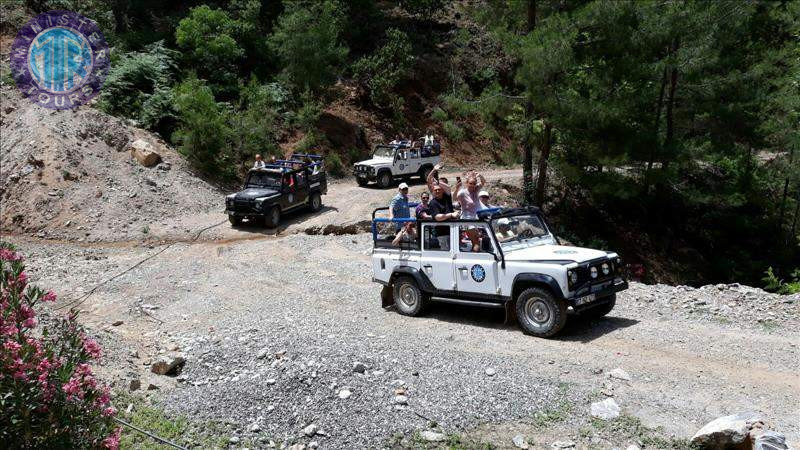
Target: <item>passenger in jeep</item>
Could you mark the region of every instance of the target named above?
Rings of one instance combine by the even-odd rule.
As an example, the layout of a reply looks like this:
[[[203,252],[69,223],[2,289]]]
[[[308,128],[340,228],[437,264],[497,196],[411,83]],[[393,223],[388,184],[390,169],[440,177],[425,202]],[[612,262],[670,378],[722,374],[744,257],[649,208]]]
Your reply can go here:
[[[410,218],[410,208],[408,198],[409,185],[403,181],[398,188],[398,193],[392,199],[389,205],[389,218],[391,219]],[[395,224],[397,230],[400,230],[401,225],[399,222]]]
[[[401,242],[408,243],[415,241],[417,237],[416,228],[414,222],[406,222],[401,229],[397,233],[393,241],[392,240],[392,245],[399,246]]]
[[[477,211],[481,208],[481,203],[478,195],[485,182],[484,178],[479,174],[473,171],[467,175],[465,187],[461,188],[457,195],[457,199],[461,207],[461,219],[474,220],[478,219]],[[467,230],[467,234],[472,244],[474,253],[480,251],[480,236],[476,228]]]
[[[427,192],[423,192],[420,196],[420,202],[416,208],[415,213],[415,217],[418,219],[431,219],[429,202],[430,200],[430,196]]]
[[[255,157],[255,161],[253,167],[253,168],[258,169],[267,167],[266,166],[266,164],[263,160],[261,155],[256,153]]]
[[[445,195],[445,189],[440,185],[435,185],[433,188],[433,198],[429,204],[429,211],[431,216],[437,221],[441,221],[453,219],[457,219],[460,215],[454,211],[452,202],[449,197]]]
[[[434,168],[429,174],[426,180],[429,191],[433,194],[435,186],[441,186],[443,189],[443,194],[445,197],[445,201],[452,206],[452,188],[449,186],[447,178],[443,177],[438,177],[439,172],[443,166],[441,164],[437,164]]]

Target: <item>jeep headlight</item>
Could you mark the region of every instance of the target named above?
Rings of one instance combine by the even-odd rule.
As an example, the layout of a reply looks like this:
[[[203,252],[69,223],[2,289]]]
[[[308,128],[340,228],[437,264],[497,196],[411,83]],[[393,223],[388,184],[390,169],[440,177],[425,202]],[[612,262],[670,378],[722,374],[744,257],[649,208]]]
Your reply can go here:
[[[596,266],[592,266],[590,269],[590,277],[594,279],[598,277],[598,270]]]
[[[568,273],[568,280],[571,286],[577,283],[578,279],[578,274],[576,270],[569,270]]]
[[[601,267],[601,269],[604,275],[609,275],[610,271],[610,267],[608,263],[603,263]]]
[[[234,200],[235,194],[231,194],[231,195],[226,196],[226,206],[229,206],[233,204]]]
[[[374,174],[375,172],[376,174],[376,169],[377,168],[373,167],[368,168],[370,169],[370,172]]]

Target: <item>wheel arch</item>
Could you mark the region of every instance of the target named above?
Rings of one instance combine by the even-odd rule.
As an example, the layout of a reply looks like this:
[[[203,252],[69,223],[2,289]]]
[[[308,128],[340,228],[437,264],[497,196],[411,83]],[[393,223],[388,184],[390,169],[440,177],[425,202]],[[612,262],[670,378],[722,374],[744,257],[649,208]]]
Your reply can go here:
[[[550,275],[534,273],[523,273],[516,276],[513,281],[511,299],[510,301],[515,302],[520,293],[521,293],[526,289],[532,287],[537,287],[545,289],[551,293],[556,299],[564,299],[563,293],[557,281]]]
[[[389,279],[388,284],[392,286],[396,279],[402,276],[406,276],[411,277],[415,281],[422,292],[429,293],[434,291],[434,287],[426,275],[414,267],[406,266],[395,267]]]

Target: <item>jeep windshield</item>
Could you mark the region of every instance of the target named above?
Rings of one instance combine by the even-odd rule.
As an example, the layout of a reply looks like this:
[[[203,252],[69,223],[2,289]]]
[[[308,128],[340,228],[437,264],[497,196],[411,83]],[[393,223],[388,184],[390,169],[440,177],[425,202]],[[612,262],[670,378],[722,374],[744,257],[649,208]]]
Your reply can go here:
[[[373,158],[394,158],[395,148],[390,146],[376,146],[374,151]]]
[[[519,246],[527,246],[530,244],[538,244],[548,241],[543,239],[551,236],[549,231],[540,216],[533,214],[522,214],[524,215],[498,218],[491,221],[492,230],[495,234],[497,240],[503,248],[511,248]]]
[[[282,174],[274,172],[262,171],[251,171],[249,174],[245,184],[245,188],[281,188],[281,180]]]

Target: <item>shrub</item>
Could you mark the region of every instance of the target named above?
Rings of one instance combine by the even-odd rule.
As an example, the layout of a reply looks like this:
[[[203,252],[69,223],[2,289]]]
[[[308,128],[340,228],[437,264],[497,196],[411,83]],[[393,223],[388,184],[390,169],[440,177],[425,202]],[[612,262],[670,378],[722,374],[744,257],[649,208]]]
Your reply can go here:
[[[791,275],[791,281],[786,282],[775,274],[772,267],[769,267],[765,273],[765,276],[761,279],[765,284],[765,290],[785,295],[789,294],[800,293],[800,268],[794,270]]]
[[[97,343],[86,335],[84,330],[77,322],[77,312],[71,311],[68,316],[57,319],[52,325],[43,327],[40,336],[34,331],[37,326],[35,308],[38,303],[55,301],[56,295],[28,284],[22,257],[10,245],[0,242],[0,393],[0,441],[10,448],[118,448],[121,429],[115,427],[112,417],[117,412],[110,404],[109,388],[96,380],[89,363],[100,357],[101,349]]]
[[[344,176],[346,172],[346,168],[340,156],[336,153],[329,153],[326,157],[325,162],[326,168],[329,174],[336,177],[340,177]]]
[[[437,106],[432,110],[431,117],[434,120],[441,123],[445,122],[448,118],[448,116],[446,112],[441,108]]]
[[[170,87],[176,67],[175,60],[180,53],[164,47],[163,40],[148,46],[144,52],[133,52],[124,54],[113,64],[100,95],[100,107],[107,113],[135,120],[139,126],[154,130],[162,119],[173,117],[171,92]]]
[[[371,55],[363,57],[354,64],[353,71],[355,76],[368,90],[370,99],[376,106],[396,108],[398,103],[397,95],[393,91],[400,80],[404,77],[414,60],[410,40],[406,34],[396,29],[388,29],[386,33],[387,40],[385,44]]]
[[[464,130],[453,122],[448,120],[443,125],[443,130],[445,134],[451,141],[456,142],[460,142],[464,140],[465,135]]]
[[[348,52],[347,48],[340,44],[339,37],[342,29],[341,4],[332,0],[327,0],[320,2],[306,3],[298,1],[284,2],[286,9],[279,19],[273,35],[269,39],[270,46],[282,61],[283,69],[282,76],[300,91],[310,90],[315,93],[321,92],[336,80]]]
[[[270,155],[278,155],[279,150],[276,144],[276,126],[277,116],[274,106],[274,91],[271,85],[260,85],[256,79],[252,78],[250,82],[241,90],[239,110],[231,116],[231,126],[234,143],[231,147],[231,155],[238,165],[247,161],[248,165],[255,154]]]

